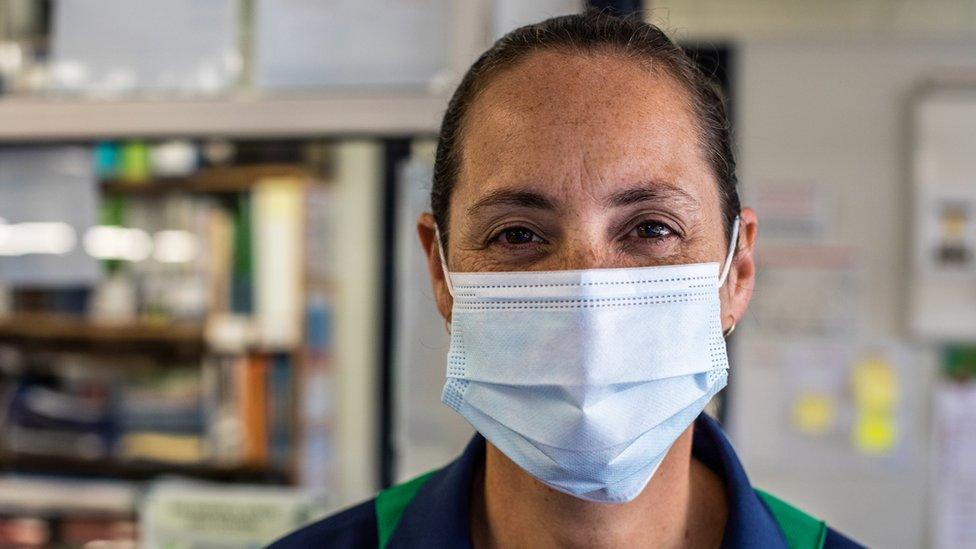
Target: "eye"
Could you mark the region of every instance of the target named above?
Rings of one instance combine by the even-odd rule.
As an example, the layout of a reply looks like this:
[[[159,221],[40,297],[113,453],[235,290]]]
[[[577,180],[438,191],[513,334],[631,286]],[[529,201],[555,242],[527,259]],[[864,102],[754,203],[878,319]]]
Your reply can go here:
[[[536,242],[543,242],[543,240],[531,230],[525,227],[518,226],[504,229],[497,234],[492,240],[503,244],[517,246]]]
[[[663,223],[652,221],[646,221],[637,225],[634,230],[637,237],[644,238],[650,238],[654,239],[665,238],[675,235],[675,232],[667,225]]]

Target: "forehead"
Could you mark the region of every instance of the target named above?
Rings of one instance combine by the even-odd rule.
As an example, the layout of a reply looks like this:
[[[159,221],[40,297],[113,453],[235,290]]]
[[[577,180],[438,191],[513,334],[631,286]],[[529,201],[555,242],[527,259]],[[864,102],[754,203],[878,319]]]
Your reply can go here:
[[[574,55],[556,52],[537,52],[496,76],[475,100],[465,121],[462,154],[455,198],[471,200],[500,186],[528,186],[567,198],[603,195],[629,183],[657,181],[679,187],[706,203],[717,200],[717,189],[699,148],[697,127],[686,91],[668,73],[615,54]]]

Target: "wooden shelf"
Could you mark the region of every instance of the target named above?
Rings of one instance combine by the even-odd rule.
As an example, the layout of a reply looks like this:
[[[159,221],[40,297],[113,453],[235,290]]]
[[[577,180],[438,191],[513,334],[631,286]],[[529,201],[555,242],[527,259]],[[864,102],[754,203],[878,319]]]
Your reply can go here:
[[[173,178],[153,179],[137,182],[131,182],[119,180],[110,180],[102,183],[102,189],[106,194],[145,195],[155,195],[174,192],[209,193],[233,193],[247,190],[263,179],[273,177],[292,177],[307,181],[311,179],[311,174],[302,167],[289,164],[263,164],[263,165],[205,168],[191,176],[183,178]]]
[[[209,98],[177,100],[142,100],[102,101],[97,100],[5,98],[0,100],[0,142],[87,140],[111,138],[193,136],[278,137],[304,137],[346,135],[395,136],[437,133],[448,97],[426,93],[422,90],[393,91],[345,92],[311,96]]]
[[[116,324],[112,323],[96,322],[80,316],[39,313],[17,313],[12,315],[0,317],[0,341],[20,341],[44,343],[74,343],[116,346],[169,346],[183,348],[203,349],[204,345],[204,329],[201,323],[163,323],[140,321]]]
[[[287,484],[291,480],[288,472],[268,467],[240,466],[201,464],[178,464],[147,461],[125,461],[109,459],[92,460],[72,457],[17,453],[0,453],[0,470],[44,474],[53,474],[73,476],[114,478],[130,480],[148,480],[167,475],[176,475],[218,481],[271,483],[276,484]]]

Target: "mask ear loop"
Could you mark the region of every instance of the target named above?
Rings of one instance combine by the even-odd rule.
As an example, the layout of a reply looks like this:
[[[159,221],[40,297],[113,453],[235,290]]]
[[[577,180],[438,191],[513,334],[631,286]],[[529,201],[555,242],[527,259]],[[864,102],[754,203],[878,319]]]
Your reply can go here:
[[[718,287],[721,288],[724,284],[730,271],[731,265],[737,245],[740,225],[740,217],[737,215],[734,220],[733,225],[730,244],[720,277]],[[736,323],[734,318],[732,324],[728,329],[723,331],[723,337],[727,339],[735,329]]]
[[[725,283],[729,273],[734,255],[734,253],[737,247],[740,223],[740,217],[737,215],[734,220],[732,230],[729,248],[723,266],[718,284],[718,287],[722,287]]]
[[[449,292],[452,297],[454,296],[453,287],[449,271],[446,262],[446,256],[443,248],[441,235],[438,227],[435,223],[435,238],[437,242],[440,262],[445,281]]]

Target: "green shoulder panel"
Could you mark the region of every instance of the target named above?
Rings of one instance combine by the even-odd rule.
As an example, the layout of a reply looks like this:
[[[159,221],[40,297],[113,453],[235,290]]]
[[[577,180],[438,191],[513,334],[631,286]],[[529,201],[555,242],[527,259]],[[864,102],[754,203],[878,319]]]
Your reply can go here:
[[[375,499],[375,505],[379,542],[381,548],[386,547],[406,508],[426,482],[436,471],[431,471],[406,482],[381,491]]]
[[[767,506],[771,512],[786,540],[790,549],[819,549],[823,547],[827,531],[825,522],[815,518],[762,490],[755,489],[756,493]]]
[[[821,549],[824,545],[827,529],[825,522],[811,516],[763,490],[755,489],[757,494],[770,510],[791,549]],[[386,547],[406,508],[423,486],[436,471],[431,471],[406,482],[381,491],[375,499],[375,507],[380,548]]]

